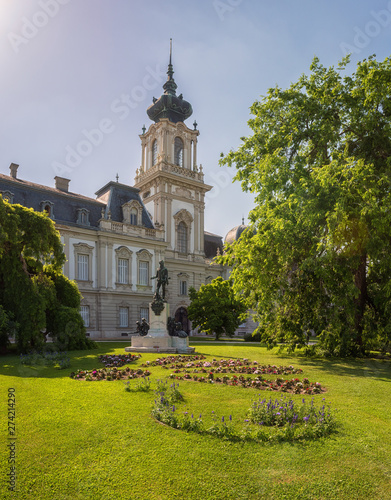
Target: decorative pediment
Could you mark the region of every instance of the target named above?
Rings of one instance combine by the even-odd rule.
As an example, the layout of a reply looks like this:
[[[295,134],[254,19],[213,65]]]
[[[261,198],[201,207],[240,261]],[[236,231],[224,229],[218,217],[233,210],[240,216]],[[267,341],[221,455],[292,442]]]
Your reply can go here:
[[[130,259],[132,255],[132,251],[130,251],[127,247],[123,246],[121,246],[115,250],[117,257],[121,259]]]
[[[137,251],[137,256],[139,260],[150,260],[152,259],[152,255],[148,250],[144,249]]]
[[[176,222],[176,226],[180,222],[182,221],[186,223],[187,226],[190,226],[194,219],[190,212],[185,209],[180,209],[174,216],[174,218]]]
[[[78,253],[91,254],[94,248],[94,247],[85,243],[80,242],[76,244],[74,244],[74,248]]]

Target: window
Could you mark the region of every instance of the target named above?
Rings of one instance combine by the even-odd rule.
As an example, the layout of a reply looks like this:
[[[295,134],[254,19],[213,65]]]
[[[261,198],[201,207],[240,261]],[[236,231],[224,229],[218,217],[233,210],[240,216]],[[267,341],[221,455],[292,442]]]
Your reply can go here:
[[[183,221],[178,223],[177,233],[178,239],[177,237],[178,245],[178,251],[181,253],[187,253],[187,227],[186,225]]]
[[[148,323],[149,321],[149,308],[145,307],[141,307],[140,310],[140,319],[141,321],[144,317]]]
[[[180,295],[187,295],[187,281],[182,280],[179,284],[180,286]]]
[[[0,192],[0,193],[2,196],[3,200],[7,201],[9,203],[13,203],[13,198],[14,194],[9,191],[2,191],[4,192]]]
[[[81,281],[86,282],[82,285],[89,287],[93,285],[92,280],[93,272],[92,268],[93,258],[93,253],[94,247],[83,242],[78,242],[80,243],[74,244],[74,252],[75,274],[75,279]]]
[[[90,225],[89,218],[89,211],[85,209],[78,209],[77,212],[77,223],[83,225]]]
[[[141,225],[143,208],[139,202],[135,200],[132,200],[122,205],[123,219],[123,223],[135,225]]]
[[[138,210],[134,207],[130,210],[130,224],[135,225],[137,225],[138,214]]]
[[[145,286],[152,290],[152,283],[150,279],[152,266],[152,261],[153,255],[149,251],[145,249],[141,249],[136,253],[137,263],[136,267],[138,276],[137,277],[137,289],[145,291]]]
[[[128,284],[129,280],[129,260],[127,259],[119,258],[118,261],[118,283],[124,284]]]
[[[77,256],[77,278],[78,280],[87,281],[89,280],[89,255],[79,254]]]
[[[132,257],[132,252],[125,246],[121,246],[115,249],[116,269],[117,273],[116,276],[116,285],[127,285],[131,284],[131,279]]]
[[[185,209],[181,209],[174,215],[175,225],[175,230],[176,238],[175,247],[178,252],[182,254],[187,254],[193,251],[193,248],[191,242],[191,229],[193,221],[193,215]]]
[[[42,201],[41,204],[41,208],[42,212],[46,212],[47,215],[52,219],[54,219],[54,203],[49,201]]]
[[[87,305],[82,305],[80,311],[81,316],[83,320],[85,328],[90,326],[90,307]]]
[[[139,284],[142,285],[149,285],[149,262],[141,261],[139,261]]]
[[[154,166],[157,162],[157,140],[154,140],[152,147],[152,166]]]
[[[129,308],[125,307],[119,307],[119,326],[123,328],[125,328],[129,326]]]
[[[174,143],[174,163],[179,166],[183,168],[183,140],[178,137],[176,137]]]

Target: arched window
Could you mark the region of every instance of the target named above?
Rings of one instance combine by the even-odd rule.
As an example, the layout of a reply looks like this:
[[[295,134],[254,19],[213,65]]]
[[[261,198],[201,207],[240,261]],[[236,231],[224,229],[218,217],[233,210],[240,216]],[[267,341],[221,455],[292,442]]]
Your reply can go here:
[[[179,166],[183,168],[183,153],[184,155],[183,146],[183,140],[178,137],[176,137],[174,143],[174,163]]]
[[[178,252],[181,253],[187,253],[188,249],[187,232],[187,228],[186,224],[182,221],[178,223],[177,232]]]
[[[152,149],[152,166],[154,166],[157,162],[157,141],[156,138],[153,142]]]

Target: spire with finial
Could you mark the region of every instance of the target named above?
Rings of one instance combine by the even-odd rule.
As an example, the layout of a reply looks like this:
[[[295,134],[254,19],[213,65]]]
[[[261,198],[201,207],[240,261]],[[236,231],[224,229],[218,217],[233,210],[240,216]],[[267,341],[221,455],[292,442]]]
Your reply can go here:
[[[174,74],[172,62],[172,38],[170,38],[170,54],[168,68],[167,74],[168,76],[167,80],[163,86],[164,91],[165,94],[176,95],[176,92],[177,86],[174,80],[173,75]]]
[[[167,76],[168,74],[167,81],[163,84],[164,94],[158,99],[153,98],[153,104],[147,109],[147,113],[151,120],[158,122],[163,118],[168,118],[172,123],[182,122],[192,115],[192,108],[190,103],[184,100],[182,94],[178,97],[176,94],[177,85],[173,77],[174,74],[172,60],[172,39],[170,39],[170,52]]]

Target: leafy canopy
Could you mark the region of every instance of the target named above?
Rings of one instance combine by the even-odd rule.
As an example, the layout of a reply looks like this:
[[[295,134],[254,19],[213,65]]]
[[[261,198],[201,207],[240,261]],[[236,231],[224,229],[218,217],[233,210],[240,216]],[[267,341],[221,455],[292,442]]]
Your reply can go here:
[[[52,333],[57,346],[64,349],[89,347],[90,343],[85,337],[85,329],[79,312],[81,296],[76,284],[67,279],[62,273],[62,267],[65,261],[62,243],[52,220],[46,215],[16,204],[10,204],[0,197],[0,347],[4,350],[9,342],[9,335],[16,332],[17,348],[22,352],[43,347],[45,333]]]
[[[274,346],[278,342],[287,342],[291,348],[304,345],[312,331],[318,335],[319,344],[326,353],[337,355],[354,355],[362,353],[367,349],[387,346],[391,332],[391,254],[390,250],[391,201],[391,59],[379,62],[372,58],[359,63],[355,72],[347,74],[348,56],[336,67],[325,68],[315,57],[308,75],[303,75],[287,89],[273,88],[251,107],[252,117],[248,123],[252,131],[239,148],[222,157],[220,164],[237,167],[235,179],[241,181],[243,190],[255,193],[256,205],[249,215],[250,227],[220,261],[233,266],[234,289],[243,293],[248,306],[256,310],[263,340]]]
[[[192,322],[193,326],[208,334],[215,334],[217,341],[221,335],[232,336],[246,316],[247,308],[241,299],[236,297],[232,286],[232,282],[221,277],[218,277],[209,284],[203,284],[197,292],[192,286],[189,291],[189,295],[191,303],[188,309],[188,317]]]

